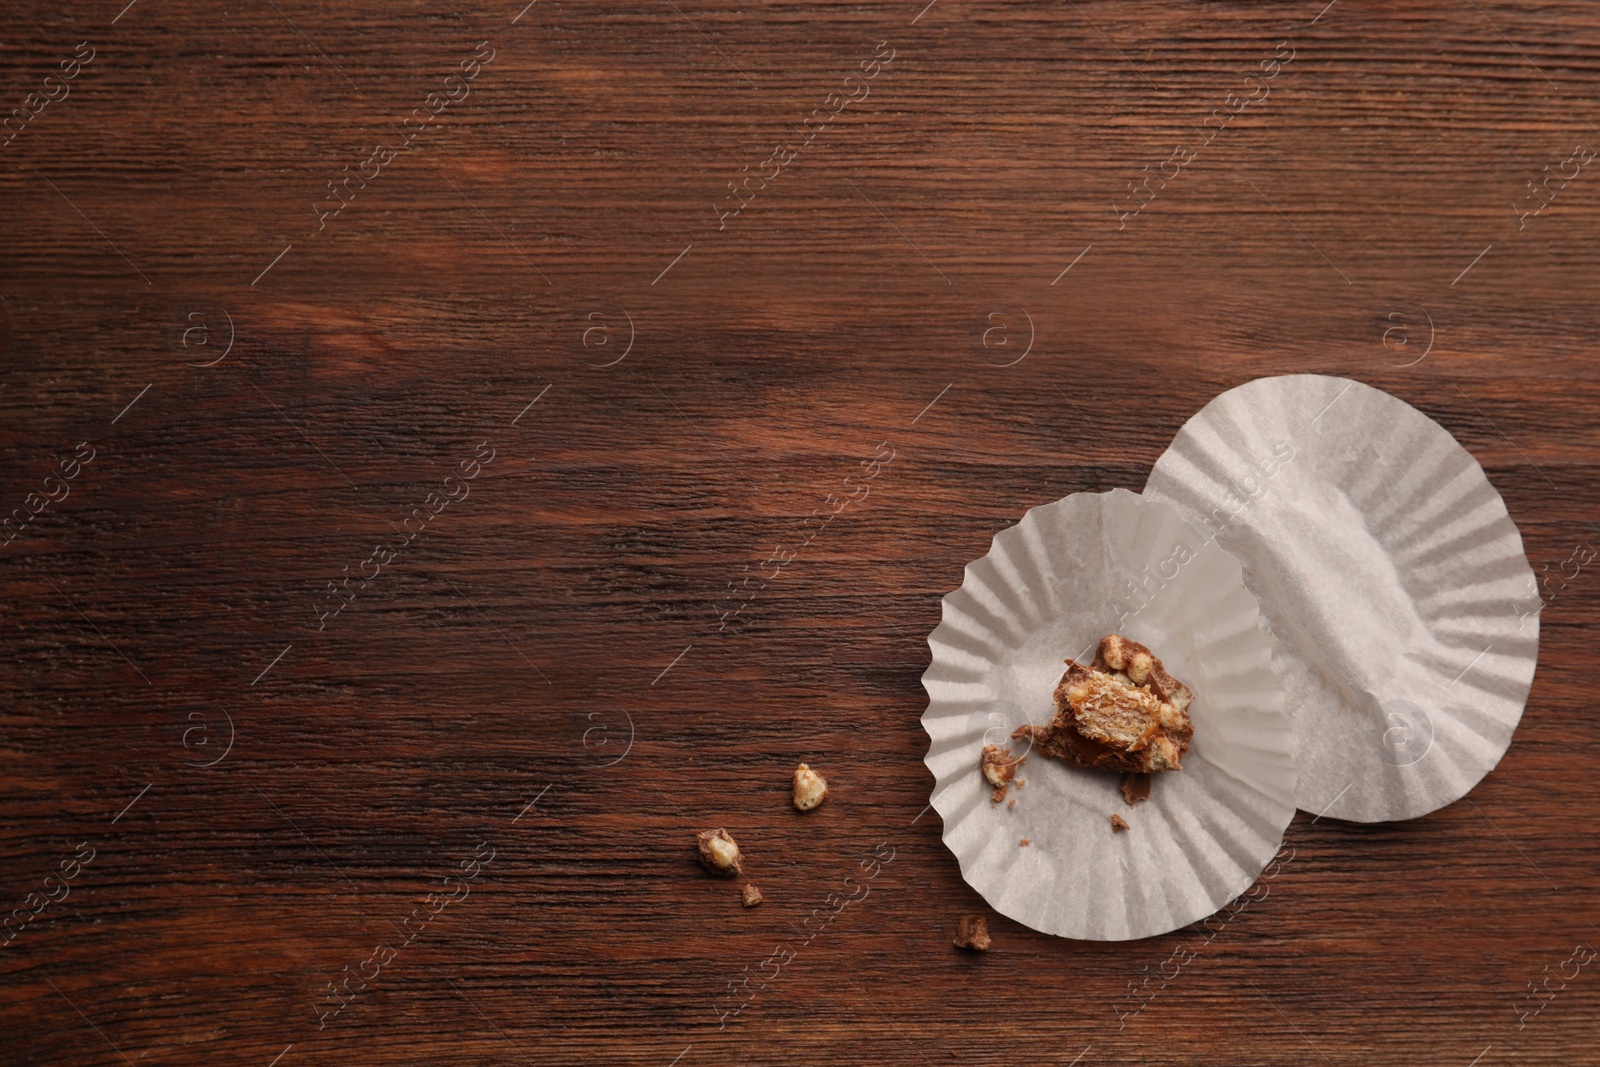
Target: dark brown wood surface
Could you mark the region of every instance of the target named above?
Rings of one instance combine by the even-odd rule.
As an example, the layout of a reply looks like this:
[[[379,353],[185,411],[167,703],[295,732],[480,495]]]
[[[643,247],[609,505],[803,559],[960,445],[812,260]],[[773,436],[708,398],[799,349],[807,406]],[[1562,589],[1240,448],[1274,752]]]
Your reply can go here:
[[[1579,2],[1226,4],[923,0],[864,3],[368,3],[22,0],[7,7],[0,55],[0,205],[0,511],[30,517],[0,551],[0,890],[21,916],[0,952],[0,1061],[9,1064],[1015,1064],[1600,1063],[1600,886],[1595,565],[1600,399],[1600,180],[1582,150],[1600,144],[1600,12]],[[1055,940],[990,914],[995,948],[977,957],[950,947],[958,917],[987,910],[942,844],[923,756],[925,638],[966,565],[1025,510],[1075,491],[1138,488],[1176,429],[1214,394],[1254,377],[1300,370],[1347,375],[1391,391],[1443,422],[1487,468],[1547,585],[1539,672],[1510,752],[1468,799],[1414,822],[1363,827],[1297,815],[1268,893],[1223,927],[1113,945]],[[751,911],[692,862],[692,831],[718,824],[740,838],[767,903]],[[788,807],[787,774],[804,758],[835,783],[831,801],[805,818]],[[780,569],[771,553],[861,484],[869,487]],[[867,887],[803,948],[806,918]]]

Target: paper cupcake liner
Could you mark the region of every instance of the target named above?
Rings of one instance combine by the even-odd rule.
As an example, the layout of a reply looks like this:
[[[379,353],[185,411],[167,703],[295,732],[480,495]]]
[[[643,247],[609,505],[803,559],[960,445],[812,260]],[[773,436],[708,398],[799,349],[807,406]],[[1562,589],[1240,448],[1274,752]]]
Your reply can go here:
[[[937,778],[931,801],[944,820],[944,842],[958,860],[965,879],[999,912],[1042,932],[1083,939],[1122,940],[1165,933],[1208,916],[1249,887],[1278,848],[1295,807],[1292,736],[1256,602],[1243,585],[1239,563],[1184,522],[1176,511],[1122,489],[1103,494],[1078,494],[1029,511],[1019,524],[995,535],[989,554],[968,565],[962,587],[944,598],[942,620],[928,639],[933,659],[922,680],[931,700],[922,722],[932,742],[924,762]],[[1006,743],[1017,725],[1049,723],[1064,657],[1089,661],[1099,637],[1116,632],[1150,647],[1173,675],[1193,689],[1194,738],[1180,770],[1156,774],[1150,800],[1130,807],[1122,801],[1117,773],[1077,768],[1034,753],[1021,767],[1010,793],[1017,805],[993,804],[978,762],[985,742]],[[1109,815],[1120,812],[1132,829],[1113,835]]]
[[[1297,375],[1255,380],[1216,397],[1184,426],[1149,475],[1145,496],[1168,503],[1242,563],[1244,578],[1279,644],[1275,664],[1295,733],[1299,807],[1318,815],[1365,822],[1417,817],[1464,797],[1506,751],[1531,685],[1537,656],[1539,600],[1519,532],[1479,464],[1444,428],[1400,399],[1358,382],[1327,376]]]

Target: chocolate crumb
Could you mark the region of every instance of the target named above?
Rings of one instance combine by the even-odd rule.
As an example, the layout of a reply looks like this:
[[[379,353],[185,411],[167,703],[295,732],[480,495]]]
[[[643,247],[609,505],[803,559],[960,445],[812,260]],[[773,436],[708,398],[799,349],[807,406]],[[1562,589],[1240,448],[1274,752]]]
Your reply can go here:
[[[1118,814],[1114,813],[1110,815],[1110,820],[1114,833],[1122,832],[1130,829],[1129,824]]]
[[[1126,803],[1132,805],[1145,800],[1150,797],[1152,777],[1149,773],[1129,772],[1124,774],[1121,780],[1121,791]]]
[[[953,946],[976,951],[987,951],[992,943],[987,928],[986,919],[980,915],[963,916],[959,922],[957,935],[953,941]]]
[[[749,908],[760,905],[763,901],[763,896],[758,888],[754,884],[748,883],[743,887],[742,894],[742,902],[744,907]]]

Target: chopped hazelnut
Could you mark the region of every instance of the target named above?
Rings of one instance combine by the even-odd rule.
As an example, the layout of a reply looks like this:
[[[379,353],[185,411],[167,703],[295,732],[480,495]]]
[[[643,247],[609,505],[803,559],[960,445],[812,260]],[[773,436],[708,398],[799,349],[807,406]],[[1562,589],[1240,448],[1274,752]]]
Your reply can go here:
[[[1130,829],[1129,825],[1119,814],[1113,813],[1110,817],[1113,833],[1119,833]]]
[[[1007,748],[997,745],[985,745],[981,751],[980,758],[982,771],[988,782],[998,790],[1002,789],[1012,781],[1021,765],[1027,759],[1026,755],[1019,757],[1013,756]]]
[[[753,883],[748,883],[744,885],[742,892],[742,902],[744,907],[749,908],[755,907],[763,902],[763,897],[759,889]]]
[[[796,768],[793,774],[793,804],[801,812],[813,810],[823,802],[829,792],[825,779],[802,761]]]
[[[696,838],[702,865],[712,873],[731,878],[742,871],[742,856],[738,845],[724,828],[700,831]]]
[[[1114,671],[1122,671],[1128,666],[1126,644],[1123,638],[1117,635],[1109,635],[1100,641],[1099,650],[1106,664]]]
[[[987,951],[992,943],[987,928],[986,919],[979,914],[961,917],[958,926],[958,931],[953,943],[956,947],[978,951]]]
[[[1158,716],[1162,728],[1169,731],[1176,731],[1182,729],[1184,722],[1183,716],[1170,704],[1164,702],[1159,705]]]

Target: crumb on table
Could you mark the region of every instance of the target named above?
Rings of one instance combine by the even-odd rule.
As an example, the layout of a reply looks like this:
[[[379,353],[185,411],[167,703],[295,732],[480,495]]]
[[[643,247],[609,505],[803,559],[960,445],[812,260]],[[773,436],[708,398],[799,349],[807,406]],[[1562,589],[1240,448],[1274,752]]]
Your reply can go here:
[[[1130,829],[1129,824],[1124,820],[1120,814],[1114,813],[1110,815],[1110,820],[1112,827],[1114,833],[1119,833]]]
[[[709,872],[731,878],[742,871],[742,854],[736,842],[723,827],[699,832],[696,839],[701,863]]]
[[[792,776],[792,797],[795,808],[803,812],[812,810],[819,806],[828,795],[828,786],[826,780],[803,761],[796,768]]]
[[[1021,838],[1019,841],[1019,846],[1023,847],[1027,847],[1031,845],[1031,839],[1027,838]]]
[[[952,944],[957,947],[978,951],[988,951],[992,942],[988,931],[985,917],[981,915],[969,915],[961,918],[958,925],[958,932]]]
[[[748,883],[743,887],[742,894],[742,902],[744,907],[749,908],[760,905],[763,901],[763,896],[758,888],[752,883]]]

